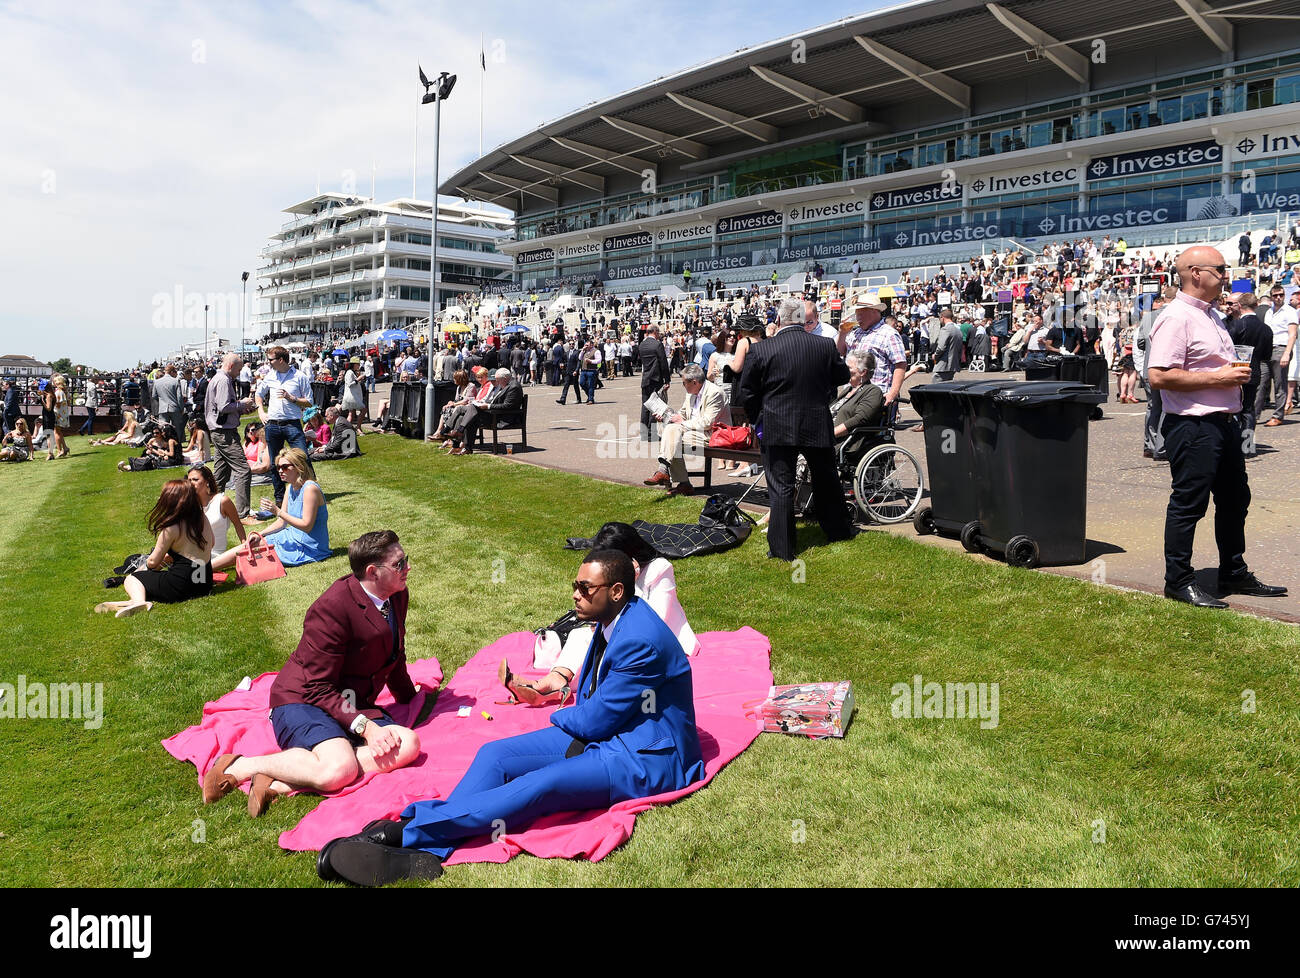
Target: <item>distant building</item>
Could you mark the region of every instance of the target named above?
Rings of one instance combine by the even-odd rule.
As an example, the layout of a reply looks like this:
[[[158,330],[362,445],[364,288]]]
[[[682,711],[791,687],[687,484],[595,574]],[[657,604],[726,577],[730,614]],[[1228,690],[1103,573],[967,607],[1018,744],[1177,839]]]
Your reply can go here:
[[[49,364],[36,360],[29,356],[18,354],[0,356],[0,377],[11,378],[22,378],[27,377],[48,378],[54,372]]]
[[[257,295],[262,309],[255,321],[261,331],[273,333],[367,332],[374,329],[407,327],[428,316],[430,283],[430,203],[405,198],[382,204],[337,193],[323,193],[284,210],[292,218],[276,232],[262,254],[271,262],[257,271]],[[497,284],[508,285],[514,259],[498,252],[498,244],[512,235],[513,218],[508,214],[475,206],[439,203],[439,255],[440,275],[438,309]]]

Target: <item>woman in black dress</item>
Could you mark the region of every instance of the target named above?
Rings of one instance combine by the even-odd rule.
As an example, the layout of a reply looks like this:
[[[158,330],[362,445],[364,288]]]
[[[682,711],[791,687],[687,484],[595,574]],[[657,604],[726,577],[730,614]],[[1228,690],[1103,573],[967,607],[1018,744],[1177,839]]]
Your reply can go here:
[[[148,527],[156,536],[156,545],[146,561],[146,567],[126,577],[123,584],[130,601],[103,602],[94,609],[98,613],[112,612],[119,618],[150,610],[154,602],[175,603],[208,595],[213,587],[211,556],[214,543],[213,532],[200,504],[193,485],[185,480],[171,480],[164,484],[159,500],[148,516]]]
[[[117,468],[121,471],[148,471],[163,468],[181,466],[185,461],[182,448],[176,433],[170,424],[163,423],[158,428],[145,447],[140,457],[120,461]]]

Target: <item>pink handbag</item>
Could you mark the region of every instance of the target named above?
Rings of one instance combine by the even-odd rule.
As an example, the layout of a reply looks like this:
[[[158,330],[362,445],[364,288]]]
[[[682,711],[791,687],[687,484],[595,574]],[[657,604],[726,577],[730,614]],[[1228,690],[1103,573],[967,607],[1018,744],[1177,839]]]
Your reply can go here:
[[[272,544],[263,543],[254,549],[246,542],[236,554],[236,570],[238,582],[242,585],[248,585],[276,579],[286,576],[286,572]]]

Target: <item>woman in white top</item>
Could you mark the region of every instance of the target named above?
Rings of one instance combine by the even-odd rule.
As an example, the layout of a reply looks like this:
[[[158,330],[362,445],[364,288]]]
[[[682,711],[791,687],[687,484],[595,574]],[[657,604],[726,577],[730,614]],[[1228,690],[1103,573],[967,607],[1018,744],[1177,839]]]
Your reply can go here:
[[[359,379],[356,369],[360,364],[355,360],[350,363],[344,376],[342,401],[340,406],[342,411],[346,413],[348,421],[354,425],[358,425],[365,416],[366,392]]]
[[[218,553],[228,549],[228,534],[231,527],[235,527],[240,544],[246,540],[246,532],[233,501],[227,496],[219,491],[212,471],[203,465],[195,465],[187,471],[187,480],[193,485],[200,505],[213,531],[214,539],[214,550]]]
[[[658,556],[651,546],[628,523],[610,522],[601,527],[592,543],[591,550],[612,549],[622,551],[632,558],[637,568],[635,593],[661,617],[676,637],[687,655],[697,654],[700,646],[678,599],[673,565],[667,560]],[[512,691],[525,701],[536,702],[539,698],[566,689],[581,668],[589,647],[594,630],[592,626],[582,626],[571,631],[549,673],[537,682],[513,681]],[[544,651],[539,639],[534,662],[535,668],[545,668],[554,650]],[[519,688],[526,690],[522,695],[517,694]]]
[[[186,423],[189,434],[189,440],[183,451],[186,461],[194,465],[200,465],[212,461],[212,449],[206,420],[200,415]]]

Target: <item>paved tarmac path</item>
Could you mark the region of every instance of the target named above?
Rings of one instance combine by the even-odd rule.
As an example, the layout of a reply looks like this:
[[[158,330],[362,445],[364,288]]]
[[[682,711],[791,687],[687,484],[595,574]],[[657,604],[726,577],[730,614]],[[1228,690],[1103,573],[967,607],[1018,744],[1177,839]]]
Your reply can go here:
[[[1043,570],[1159,594],[1163,587],[1163,526],[1169,491],[1169,466],[1141,457],[1145,406],[1116,403],[1113,392],[1102,419],[1090,424],[1087,505],[1088,550],[1085,564]],[[528,450],[516,450],[508,461],[582,473],[596,478],[639,486],[655,469],[656,446],[636,440],[640,406],[640,376],[605,381],[593,405],[577,402],[571,390],[566,406],[555,403],[561,388],[544,385],[525,386],[529,397]],[[1281,428],[1257,428],[1259,455],[1247,462],[1252,500],[1247,526],[1247,562],[1264,582],[1288,586],[1289,597],[1273,600],[1234,595],[1227,599],[1234,608],[1300,624],[1300,415],[1292,415]],[[1194,555],[1200,584],[1213,591],[1217,564],[1212,503],[1205,519],[1198,526]],[[924,462],[924,436],[909,429],[919,420],[915,411],[905,404],[895,439]],[[909,522],[872,530],[910,536],[947,549],[962,550],[958,540],[940,535],[920,537]],[[744,485],[715,470],[714,490],[739,495]],[[685,391],[676,376],[667,400],[676,410]],[[1024,379],[1021,373],[982,375],[959,374],[957,378]],[[761,509],[765,498],[759,492],[746,499]],[[373,398],[374,409],[387,393],[383,384]],[[917,374],[906,387],[927,382],[929,375]],[[702,476],[691,474],[697,492],[702,486]],[[663,492],[646,488],[648,497]],[[693,474],[701,463],[689,462]]]

